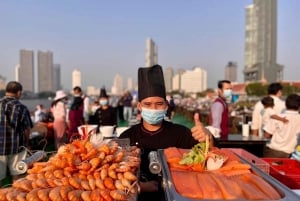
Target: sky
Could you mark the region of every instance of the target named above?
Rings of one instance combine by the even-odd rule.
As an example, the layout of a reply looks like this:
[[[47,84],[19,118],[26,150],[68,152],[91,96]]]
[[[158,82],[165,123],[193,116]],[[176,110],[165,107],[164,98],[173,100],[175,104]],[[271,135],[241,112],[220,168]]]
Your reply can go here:
[[[114,76],[118,74],[122,75],[125,81],[130,77],[135,81],[137,80],[137,68],[145,66],[145,56],[146,40],[149,36],[158,45],[158,63],[164,68],[172,66],[174,70],[181,69],[191,70],[195,66],[199,66],[208,72],[208,87],[216,87],[217,81],[224,78],[224,68],[230,60],[238,63],[238,81],[243,81],[245,21],[245,6],[252,4],[252,0],[162,0],[143,1],[139,0],[113,0],[109,1],[95,0],[42,0],[0,0],[0,75],[6,77],[7,81],[15,79],[15,67],[19,62],[19,49],[25,49],[34,50],[36,59],[37,51],[53,51],[54,63],[61,64],[62,84],[65,89],[71,89],[71,73],[75,69],[82,71],[82,87],[93,86],[100,87],[105,86],[109,91],[113,83]],[[299,80],[298,70],[300,66],[300,28],[299,24],[300,14],[300,0],[278,0],[278,17],[277,62],[285,66],[284,75],[284,80]]]

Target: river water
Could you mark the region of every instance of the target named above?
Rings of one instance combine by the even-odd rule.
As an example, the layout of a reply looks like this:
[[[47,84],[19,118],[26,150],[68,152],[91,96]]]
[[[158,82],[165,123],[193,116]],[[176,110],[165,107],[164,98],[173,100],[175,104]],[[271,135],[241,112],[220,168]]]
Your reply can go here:
[[[36,105],[41,104],[43,105],[45,109],[51,108],[50,107],[52,100],[44,99],[20,99],[20,103],[21,102],[28,107],[29,111],[32,112],[35,110]]]

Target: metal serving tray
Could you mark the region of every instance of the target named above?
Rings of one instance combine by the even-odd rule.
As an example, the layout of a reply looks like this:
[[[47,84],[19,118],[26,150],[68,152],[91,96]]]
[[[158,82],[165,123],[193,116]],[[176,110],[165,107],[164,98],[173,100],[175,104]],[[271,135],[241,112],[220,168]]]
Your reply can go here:
[[[165,196],[167,201],[196,201],[199,199],[193,199],[182,196],[178,194],[173,184],[172,178],[166,160],[163,149],[159,149],[161,150],[158,150],[158,156],[162,164],[163,186],[165,192]],[[252,171],[259,175],[269,183],[279,192],[282,197],[282,198],[277,201],[293,201],[300,200],[300,196],[278,181],[261,170],[241,157],[237,155],[241,160],[243,162],[251,165],[251,167]],[[200,201],[220,201],[222,200],[212,199],[203,199]],[[236,199],[237,201],[239,200],[243,201],[240,199]]]

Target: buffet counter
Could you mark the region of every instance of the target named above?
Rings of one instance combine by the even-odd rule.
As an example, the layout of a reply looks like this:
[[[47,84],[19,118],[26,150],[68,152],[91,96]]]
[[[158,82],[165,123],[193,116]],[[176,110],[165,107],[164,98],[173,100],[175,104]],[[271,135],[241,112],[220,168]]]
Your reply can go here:
[[[158,155],[161,161],[162,165],[163,186],[165,195],[167,201],[185,201],[208,200],[213,200],[210,198],[198,199],[194,198],[190,198],[185,196],[181,194],[177,191],[176,187],[179,183],[174,182],[173,178],[174,170],[170,169],[165,155],[163,150],[158,150]],[[287,187],[252,164],[240,157],[239,157],[242,162],[251,166],[251,170],[253,174],[257,175],[270,185],[281,197],[273,200],[286,201],[291,201],[300,200],[300,196],[296,192],[292,190]],[[198,179],[199,182],[202,186],[208,185],[209,181],[204,179]],[[186,186],[190,190],[188,191],[193,191],[190,183],[187,183]],[[180,180],[179,185],[180,186],[184,185],[181,183],[188,182],[184,180]],[[205,174],[205,172],[199,172],[197,177],[202,175],[200,174]],[[227,199],[212,199],[216,201],[226,200]],[[207,187],[203,187],[202,190],[203,195],[207,192],[203,192],[203,188],[208,188]],[[248,200],[246,199],[233,199],[236,200]],[[189,175],[189,171],[185,173]],[[266,200],[272,200],[271,198]],[[194,171],[190,173],[195,173]],[[210,191],[206,193],[211,193]]]

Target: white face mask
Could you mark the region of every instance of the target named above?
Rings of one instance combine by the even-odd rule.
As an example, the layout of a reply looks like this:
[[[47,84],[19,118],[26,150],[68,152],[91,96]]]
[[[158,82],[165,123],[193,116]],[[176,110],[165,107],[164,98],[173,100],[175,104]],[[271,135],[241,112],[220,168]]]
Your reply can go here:
[[[228,98],[232,96],[232,90],[230,89],[225,89],[223,92],[225,98]]]
[[[152,125],[155,125],[162,122],[165,116],[166,112],[166,110],[158,110],[142,108],[141,115],[143,119],[147,122]]]
[[[108,100],[107,99],[103,99],[99,101],[100,105],[104,106],[108,104]]]

